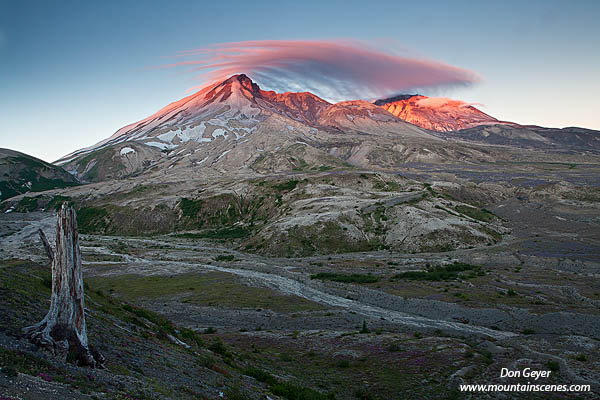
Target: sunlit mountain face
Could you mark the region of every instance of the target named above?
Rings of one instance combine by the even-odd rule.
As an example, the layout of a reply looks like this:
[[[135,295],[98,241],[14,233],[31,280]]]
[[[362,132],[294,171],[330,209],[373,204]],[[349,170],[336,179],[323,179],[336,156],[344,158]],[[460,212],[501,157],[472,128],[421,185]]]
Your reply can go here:
[[[464,129],[482,125],[505,124],[508,122],[500,121],[493,117],[479,110],[472,105],[459,100],[455,100],[447,98],[431,97],[419,95],[412,95],[408,94],[375,101],[375,104],[382,107],[392,114],[408,122],[425,129],[441,132],[446,132]]]
[[[121,128],[110,137],[90,147],[78,150],[60,159],[57,163],[83,181],[100,181],[144,173],[208,170],[229,174],[239,170],[276,172],[296,168],[293,160],[301,159],[317,168],[324,163],[345,163],[364,168],[392,168],[400,163],[422,162],[492,161],[505,158],[506,154],[493,152],[489,149],[468,145],[465,141],[481,144],[512,146],[516,148],[579,149],[600,147],[595,133],[582,130],[554,130],[538,127],[528,127],[498,120],[480,111],[472,104],[446,98],[434,98],[418,95],[404,95],[379,101],[349,100],[333,104],[309,92],[286,92],[264,91],[245,74],[238,74],[209,85],[189,96],[168,105],[147,118]],[[453,144],[447,141],[456,139],[463,142]]]
[[[127,141],[134,141],[163,150],[172,150],[186,142],[208,143],[220,137],[239,139],[256,130],[259,124],[271,115],[275,114],[312,127],[341,129],[368,130],[381,123],[409,123],[428,130],[447,132],[482,125],[498,124],[502,122],[461,101],[444,98],[430,98],[418,95],[404,95],[371,103],[365,101],[351,100],[333,104],[309,92],[289,92],[281,93],[263,90],[245,74],[238,74],[207,86],[193,94],[170,104],[145,119],[121,128],[107,139],[89,148],[79,150],[61,159],[61,164],[93,150]]]

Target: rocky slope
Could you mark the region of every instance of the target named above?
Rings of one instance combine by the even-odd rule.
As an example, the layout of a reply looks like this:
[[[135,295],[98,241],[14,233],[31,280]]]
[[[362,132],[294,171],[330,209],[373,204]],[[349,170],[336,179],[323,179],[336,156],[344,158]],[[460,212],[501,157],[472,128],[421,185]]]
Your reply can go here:
[[[171,104],[148,118],[120,129],[108,139],[88,148],[77,151],[56,162],[85,181],[99,181],[141,174],[171,174],[183,167],[189,172],[215,173],[282,171],[305,169],[317,169],[321,167],[357,166],[371,168],[389,168],[403,162],[445,162],[453,160],[484,160],[490,158],[486,151],[475,147],[448,145],[436,137],[402,120],[373,104],[362,101],[353,101],[331,104],[309,93],[279,93],[263,91],[245,75],[236,75],[224,81],[209,86],[190,96]]]
[[[50,189],[78,185],[78,180],[60,167],[47,163],[41,160],[23,153],[7,149],[0,149],[0,201],[19,194],[26,193],[31,191],[38,192]]]
[[[598,153],[600,149],[600,131],[574,127],[569,127],[561,129],[555,128],[546,128],[535,126],[487,125],[482,125],[446,134],[450,138],[485,144],[508,146],[525,149],[539,149],[556,150],[564,152],[591,152]]]

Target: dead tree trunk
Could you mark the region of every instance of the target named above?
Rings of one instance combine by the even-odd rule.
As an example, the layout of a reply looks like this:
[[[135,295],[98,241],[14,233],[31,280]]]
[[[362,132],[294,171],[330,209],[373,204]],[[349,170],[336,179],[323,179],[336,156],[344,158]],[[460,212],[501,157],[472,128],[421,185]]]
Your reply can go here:
[[[75,210],[64,202],[58,214],[55,251],[54,252],[40,229],[40,236],[46,252],[52,263],[52,291],[50,308],[44,319],[38,324],[24,328],[23,332],[32,342],[50,349],[55,353],[69,353],[80,366],[102,367],[104,359],[100,354],[88,345],[84,308],[84,287],[81,266],[81,261]]]

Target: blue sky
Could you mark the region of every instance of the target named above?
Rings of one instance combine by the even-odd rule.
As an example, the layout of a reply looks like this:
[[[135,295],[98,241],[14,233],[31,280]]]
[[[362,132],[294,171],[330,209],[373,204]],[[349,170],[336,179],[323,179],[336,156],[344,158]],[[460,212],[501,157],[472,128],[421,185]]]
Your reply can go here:
[[[120,127],[150,115],[165,105],[184,96],[187,89],[199,83],[180,69],[154,69],[149,67],[172,62],[175,53],[216,43],[252,40],[291,40],[354,39],[368,41],[412,55],[436,60],[477,72],[484,80],[475,86],[424,94],[445,96],[485,104],[482,110],[500,119],[553,127],[576,126],[600,129],[600,76],[600,1],[538,1],[518,2],[432,1],[424,2],[306,1],[242,2],[230,1],[16,1],[0,0],[0,108],[3,114],[0,129],[0,147],[8,147],[51,161],[76,149],[93,144],[111,135]]]

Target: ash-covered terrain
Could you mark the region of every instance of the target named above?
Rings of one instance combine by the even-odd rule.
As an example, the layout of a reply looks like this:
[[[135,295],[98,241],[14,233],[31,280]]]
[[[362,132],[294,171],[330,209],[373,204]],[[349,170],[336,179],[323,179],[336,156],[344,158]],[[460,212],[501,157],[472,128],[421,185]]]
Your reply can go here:
[[[411,96],[379,102],[351,101],[331,104],[309,93],[278,93],[263,91],[245,75],[237,75],[168,106],[148,118],[125,127],[101,143],[72,153],[55,163],[84,185],[16,195],[0,203],[0,292],[0,367],[0,394],[13,398],[169,398],[289,399],[594,398],[599,395],[600,355],[600,132],[576,128],[552,129],[500,122],[472,107],[449,113],[447,102],[440,110]],[[76,206],[81,237],[89,336],[107,358],[107,371],[87,370],[41,352],[20,337],[20,329],[41,319],[48,305],[50,271],[36,232],[41,227],[53,242],[56,207],[66,201]],[[543,384],[589,384],[592,392],[554,393],[460,393],[460,383],[527,383],[500,377],[501,368],[520,369],[527,367],[552,371]],[[412,99],[411,107],[429,106],[417,115],[432,122],[428,129],[388,110],[390,103]]]

